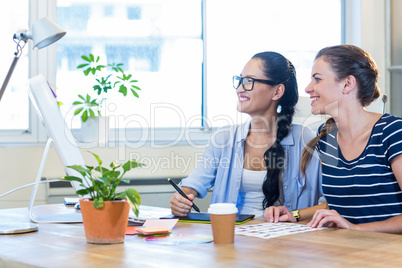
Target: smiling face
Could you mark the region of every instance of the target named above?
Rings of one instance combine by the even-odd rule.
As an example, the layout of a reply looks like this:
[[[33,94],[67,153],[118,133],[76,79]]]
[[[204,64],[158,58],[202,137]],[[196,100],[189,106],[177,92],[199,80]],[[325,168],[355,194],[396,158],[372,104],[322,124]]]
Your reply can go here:
[[[342,91],[344,87],[344,80],[337,81],[336,74],[332,69],[329,63],[320,56],[315,62],[312,68],[312,72],[311,81],[306,87],[305,92],[310,95],[311,103],[311,113],[316,115],[317,114],[328,114],[332,116],[336,116],[338,111],[339,101],[342,96]]]
[[[249,114],[251,116],[268,116],[274,111],[276,111],[277,102],[275,96],[275,88],[278,86],[272,86],[256,81],[252,90],[248,91],[244,90],[243,86],[241,84],[236,91],[239,101],[236,109],[240,112]],[[265,69],[261,60],[257,58],[253,58],[246,64],[240,76],[243,77],[249,77],[257,79],[270,80],[270,78],[265,76],[263,70]]]

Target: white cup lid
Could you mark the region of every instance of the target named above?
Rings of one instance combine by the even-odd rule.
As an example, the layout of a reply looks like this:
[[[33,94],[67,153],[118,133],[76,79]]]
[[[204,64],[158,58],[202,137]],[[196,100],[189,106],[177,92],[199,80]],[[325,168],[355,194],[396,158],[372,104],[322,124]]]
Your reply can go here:
[[[208,209],[208,213],[213,214],[230,214],[237,213],[238,211],[237,207],[232,203],[214,203],[213,205],[212,203]]]

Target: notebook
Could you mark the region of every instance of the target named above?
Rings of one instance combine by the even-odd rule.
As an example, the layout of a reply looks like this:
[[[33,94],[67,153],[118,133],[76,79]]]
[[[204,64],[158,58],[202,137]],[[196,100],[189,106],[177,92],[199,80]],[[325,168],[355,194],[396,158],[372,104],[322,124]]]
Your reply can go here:
[[[177,218],[182,222],[206,223],[210,223],[210,217],[209,213],[190,213],[185,217],[178,217],[172,214],[168,216],[163,217],[160,219],[168,219]],[[250,220],[254,218],[255,216],[256,215],[248,214],[237,214],[236,217],[236,224],[241,224]]]

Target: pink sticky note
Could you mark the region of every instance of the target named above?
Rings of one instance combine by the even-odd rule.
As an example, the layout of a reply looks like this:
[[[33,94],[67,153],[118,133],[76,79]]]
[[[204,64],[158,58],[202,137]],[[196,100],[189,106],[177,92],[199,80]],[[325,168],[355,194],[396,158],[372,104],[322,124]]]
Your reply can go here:
[[[179,219],[149,219],[144,222],[143,226],[147,228],[149,227],[162,226],[168,229],[173,229],[178,220]]]

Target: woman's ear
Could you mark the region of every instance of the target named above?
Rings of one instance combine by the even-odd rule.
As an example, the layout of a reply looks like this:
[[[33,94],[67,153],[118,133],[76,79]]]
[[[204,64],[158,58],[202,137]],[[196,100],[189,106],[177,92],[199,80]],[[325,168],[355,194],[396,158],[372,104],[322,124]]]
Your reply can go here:
[[[344,81],[344,87],[342,91],[343,94],[347,94],[352,90],[355,88],[356,84],[356,80],[354,76],[352,75],[350,75],[346,77]]]
[[[274,94],[272,99],[275,100],[279,100],[284,94],[285,90],[285,86],[282,84],[280,84],[276,86]]]

